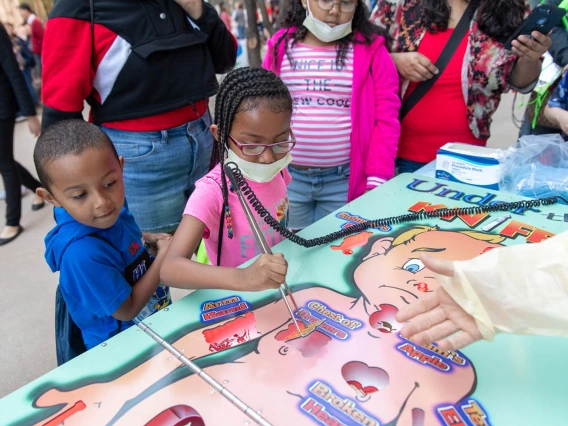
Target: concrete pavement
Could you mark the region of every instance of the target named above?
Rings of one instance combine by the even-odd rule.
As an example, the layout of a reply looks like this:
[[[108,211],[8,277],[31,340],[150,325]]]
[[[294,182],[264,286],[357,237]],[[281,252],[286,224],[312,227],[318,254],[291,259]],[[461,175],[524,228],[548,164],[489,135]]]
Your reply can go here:
[[[52,274],[43,257],[44,251],[43,239],[53,226],[52,209],[48,206],[37,212],[30,211],[32,198],[30,193],[22,199],[23,216],[21,223],[26,230],[16,241],[0,248],[0,288],[4,293],[4,298],[7,302],[0,311],[0,335],[2,339],[2,349],[0,353],[0,398],[56,367],[54,336],[54,297],[58,279],[57,274]],[[505,148],[516,142],[518,131],[512,124],[511,115],[512,95],[507,95],[496,114],[492,130],[493,134],[489,146]],[[16,125],[15,148],[15,156],[17,160],[35,174],[32,157],[34,141],[27,129],[27,124],[23,122]],[[174,301],[188,292],[173,290]],[[5,203],[0,201],[0,218],[5,217]]]

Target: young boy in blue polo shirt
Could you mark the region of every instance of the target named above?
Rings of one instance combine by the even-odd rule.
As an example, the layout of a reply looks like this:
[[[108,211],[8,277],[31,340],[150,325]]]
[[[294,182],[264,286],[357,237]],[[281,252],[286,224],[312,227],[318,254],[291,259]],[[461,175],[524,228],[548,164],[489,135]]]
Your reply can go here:
[[[126,206],[122,171],[123,159],[119,157],[110,139],[98,127],[80,120],[61,121],[47,129],[38,140],[34,153],[34,162],[43,187],[37,190],[38,195],[55,206],[56,227],[46,236],[46,259],[53,272],[61,271],[56,304],[56,340],[59,365],[80,353],[97,345],[133,325],[135,317],[140,320],[171,304],[169,289],[160,283],[159,269],[171,238],[168,234],[144,234],[144,241],[158,251],[156,258],[146,249],[141,231]]]

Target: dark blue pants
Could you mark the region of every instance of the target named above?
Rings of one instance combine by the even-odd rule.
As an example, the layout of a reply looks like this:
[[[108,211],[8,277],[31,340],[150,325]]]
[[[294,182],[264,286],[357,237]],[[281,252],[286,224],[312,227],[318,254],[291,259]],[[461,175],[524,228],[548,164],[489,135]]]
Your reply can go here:
[[[413,173],[427,164],[401,158],[397,158],[395,162],[396,169],[398,174],[405,173]]]

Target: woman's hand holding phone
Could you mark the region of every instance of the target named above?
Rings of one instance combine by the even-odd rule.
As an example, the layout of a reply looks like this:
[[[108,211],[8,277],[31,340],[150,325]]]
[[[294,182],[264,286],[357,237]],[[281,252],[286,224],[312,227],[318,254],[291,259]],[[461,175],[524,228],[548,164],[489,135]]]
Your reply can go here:
[[[520,35],[517,39],[512,42],[512,50],[519,58],[523,58],[527,60],[538,61],[550,47],[552,45],[552,41],[550,37],[537,31],[533,31],[530,37],[526,35]]]

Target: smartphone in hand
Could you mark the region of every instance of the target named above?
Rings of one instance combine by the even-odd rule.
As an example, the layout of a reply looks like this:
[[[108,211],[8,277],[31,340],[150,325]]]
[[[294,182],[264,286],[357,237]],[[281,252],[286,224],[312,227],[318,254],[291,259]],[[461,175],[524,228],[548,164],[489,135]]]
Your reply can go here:
[[[536,7],[523,23],[520,26],[507,41],[504,46],[508,50],[512,50],[512,42],[522,35],[530,36],[532,32],[537,31],[543,34],[548,34],[554,27],[560,23],[562,19],[566,14],[566,9],[543,4]]]

